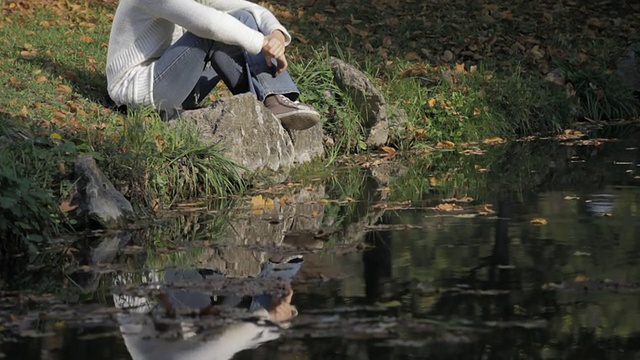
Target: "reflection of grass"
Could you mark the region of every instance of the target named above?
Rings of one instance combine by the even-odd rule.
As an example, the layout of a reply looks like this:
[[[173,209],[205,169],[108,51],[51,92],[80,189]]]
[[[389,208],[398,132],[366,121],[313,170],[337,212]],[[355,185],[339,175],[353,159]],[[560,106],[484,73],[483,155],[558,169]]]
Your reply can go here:
[[[391,194],[392,200],[423,200],[434,196],[447,198],[468,196],[479,199],[493,199],[509,194],[517,194],[534,189],[547,179],[550,173],[549,162],[551,158],[561,165],[567,161],[567,148],[556,143],[547,142],[530,144],[512,143],[492,147],[482,155],[462,155],[455,151],[411,154],[405,160],[412,164],[407,173],[394,180]]]

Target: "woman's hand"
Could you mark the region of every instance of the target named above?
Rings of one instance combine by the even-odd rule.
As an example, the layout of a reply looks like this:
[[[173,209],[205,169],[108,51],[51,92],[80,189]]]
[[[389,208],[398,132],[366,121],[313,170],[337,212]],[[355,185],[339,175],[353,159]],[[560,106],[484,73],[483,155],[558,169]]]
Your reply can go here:
[[[272,65],[272,59],[275,59],[277,63],[276,70],[276,75],[278,75],[286,69],[288,65],[285,55],[285,36],[281,31],[277,30],[264,37],[264,43],[262,49],[264,55],[268,65]]]
[[[277,322],[281,322],[286,321],[292,318],[294,314],[292,309],[291,303],[293,292],[290,285],[286,283],[284,293],[281,297],[274,298],[271,303],[267,310],[268,311],[270,320]]]

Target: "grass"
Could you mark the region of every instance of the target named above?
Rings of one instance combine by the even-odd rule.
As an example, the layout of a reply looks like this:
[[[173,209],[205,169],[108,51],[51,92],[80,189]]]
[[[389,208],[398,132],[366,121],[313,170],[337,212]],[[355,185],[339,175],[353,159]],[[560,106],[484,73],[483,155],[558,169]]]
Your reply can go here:
[[[435,21],[421,18],[427,13],[415,10],[425,4],[409,2],[397,6],[412,7],[413,21],[392,26],[396,15],[359,2],[339,4],[345,12],[333,12],[331,16],[322,15],[332,6],[314,3],[307,11],[298,12],[298,0],[280,6],[278,0],[269,5],[297,39],[289,51],[290,71],[302,91],[301,100],[317,107],[324,116],[323,128],[333,144],[326,147],[329,164],[346,155],[367,152],[363,123],[353,102],[335,85],[330,68],[330,56],[337,56],[360,68],[381,90],[397,116],[391,131],[390,146],[408,150],[434,147],[442,141],[467,142],[493,137],[512,139],[520,136],[561,131],[581,119],[599,121],[638,118],[639,105],[636,96],[618,86],[610,58],[624,47],[629,36],[610,42],[597,41],[566,28],[560,37],[553,35],[550,44],[513,38],[515,33],[529,31],[535,39],[544,37],[538,26],[531,29],[509,19],[509,13],[476,3],[474,10],[487,16],[456,24],[463,9],[443,4],[429,12],[443,16]],[[222,197],[245,190],[247,181],[238,175],[238,165],[224,158],[216,148],[202,145],[190,127],[171,127],[148,109],[124,114],[105,107],[106,83],[104,72],[109,31],[117,2],[109,0],[86,3],[71,1],[4,2],[1,6],[4,17],[0,23],[5,36],[0,44],[0,75],[4,81],[0,91],[0,136],[3,140],[0,168],[1,208],[5,217],[33,218],[38,226],[11,221],[0,224],[1,234],[25,239],[37,231],[47,237],[54,236],[68,221],[58,205],[68,198],[71,185],[69,178],[75,156],[84,153],[93,154],[114,184],[141,209],[152,207],[169,208],[184,199]],[[549,70],[551,54],[578,41],[574,49],[570,48],[558,63],[565,70],[574,95],[566,87],[545,83],[539,69]],[[520,10],[540,15],[539,5],[522,3],[522,9],[512,8],[514,15]],[[502,41],[523,41],[522,50]],[[214,98],[229,94],[217,87]],[[496,31],[504,31],[492,44],[490,40]],[[449,50],[454,57],[443,56]],[[592,66],[585,66],[585,57]]]

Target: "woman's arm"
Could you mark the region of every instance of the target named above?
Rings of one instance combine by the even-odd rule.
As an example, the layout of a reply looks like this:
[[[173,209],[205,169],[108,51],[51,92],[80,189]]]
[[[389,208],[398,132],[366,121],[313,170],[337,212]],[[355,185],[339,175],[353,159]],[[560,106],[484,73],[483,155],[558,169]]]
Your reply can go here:
[[[265,35],[271,34],[278,29],[284,36],[284,46],[289,45],[292,39],[291,36],[287,30],[279,21],[272,12],[258,4],[249,1],[241,0],[195,0],[213,8],[226,12],[230,12],[242,9],[249,11],[254,15],[261,31]]]
[[[260,52],[264,44],[264,35],[246,26],[241,22],[221,9],[214,8],[193,0],[138,0],[138,5],[146,11],[155,16],[162,18],[182,27],[198,36],[222,42],[226,44],[240,46],[252,54],[256,54]],[[228,2],[235,3],[242,0],[234,0]]]

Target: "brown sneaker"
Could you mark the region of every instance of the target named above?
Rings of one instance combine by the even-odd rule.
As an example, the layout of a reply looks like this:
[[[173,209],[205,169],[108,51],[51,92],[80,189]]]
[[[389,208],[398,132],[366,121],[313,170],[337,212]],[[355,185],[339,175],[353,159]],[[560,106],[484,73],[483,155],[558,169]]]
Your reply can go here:
[[[264,102],[265,106],[280,120],[282,125],[285,129],[296,130],[304,130],[312,127],[320,122],[320,114],[311,106],[295,101],[295,102],[283,95],[276,94],[274,95],[267,96]]]

